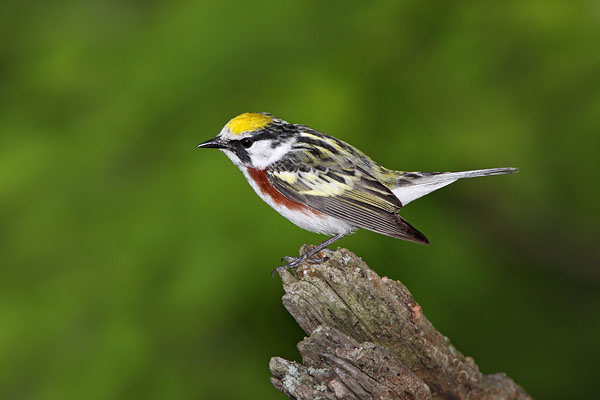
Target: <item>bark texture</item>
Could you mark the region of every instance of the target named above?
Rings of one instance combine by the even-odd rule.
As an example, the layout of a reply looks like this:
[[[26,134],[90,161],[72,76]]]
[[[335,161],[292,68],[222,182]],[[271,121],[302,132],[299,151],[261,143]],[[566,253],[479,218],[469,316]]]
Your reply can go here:
[[[358,257],[346,249],[322,252],[329,260],[319,264],[304,264],[294,270],[280,273],[284,289],[283,304],[309,336],[297,345],[302,357],[302,364],[275,357],[270,361],[271,383],[291,399],[486,399],[530,399],[527,393],[503,373],[482,375],[472,357],[466,357],[453,347],[448,338],[439,333],[428,320],[406,287],[400,282],[380,277]]]

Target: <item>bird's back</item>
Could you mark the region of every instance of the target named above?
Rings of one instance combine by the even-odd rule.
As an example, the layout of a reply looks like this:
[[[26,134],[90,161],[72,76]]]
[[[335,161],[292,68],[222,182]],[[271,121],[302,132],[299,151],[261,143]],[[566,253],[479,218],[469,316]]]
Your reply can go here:
[[[334,153],[332,159],[324,161],[342,160],[346,163],[345,168],[352,167],[359,168],[367,173],[391,190],[404,206],[414,200],[452,183],[459,179],[483,176],[506,174],[518,172],[517,168],[498,168],[474,170],[455,172],[415,172],[399,171],[386,168],[372,160],[371,158],[355,147],[341,140],[308,127],[299,125],[300,131],[307,134],[317,143],[322,143],[328,150]],[[320,157],[327,156],[327,151],[319,153]]]

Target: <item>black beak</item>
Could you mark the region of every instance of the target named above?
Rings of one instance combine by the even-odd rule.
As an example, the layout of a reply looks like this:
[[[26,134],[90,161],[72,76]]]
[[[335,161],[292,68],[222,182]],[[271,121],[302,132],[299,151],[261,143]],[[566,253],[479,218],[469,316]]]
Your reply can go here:
[[[197,146],[199,148],[210,148],[225,149],[229,147],[223,142],[222,142],[220,138],[216,137],[214,138],[209,140],[202,143]]]

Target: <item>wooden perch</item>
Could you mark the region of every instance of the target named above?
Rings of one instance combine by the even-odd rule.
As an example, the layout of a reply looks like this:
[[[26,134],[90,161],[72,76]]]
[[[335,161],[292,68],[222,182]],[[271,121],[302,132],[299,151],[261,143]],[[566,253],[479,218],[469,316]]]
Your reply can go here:
[[[285,292],[282,303],[309,336],[297,345],[302,357],[302,365],[273,356],[270,363],[273,385],[292,399],[420,399],[531,399],[527,393],[502,372],[483,376],[472,358],[463,356],[449,341],[432,326],[406,287],[400,282],[380,277],[357,256],[345,249],[322,251],[329,259],[321,264],[304,264],[292,271],[280,272]]]

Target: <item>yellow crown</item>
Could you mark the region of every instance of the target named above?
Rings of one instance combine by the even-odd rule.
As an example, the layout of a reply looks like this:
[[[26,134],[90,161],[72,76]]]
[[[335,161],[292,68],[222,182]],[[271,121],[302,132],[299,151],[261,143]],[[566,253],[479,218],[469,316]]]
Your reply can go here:
[[[260,113],[244,113],[229,121],[226,126],[230,131],[233,135],[239,135],[246,132],[257,130],[263,128],[273,121],[272,117],[268,115]]]

